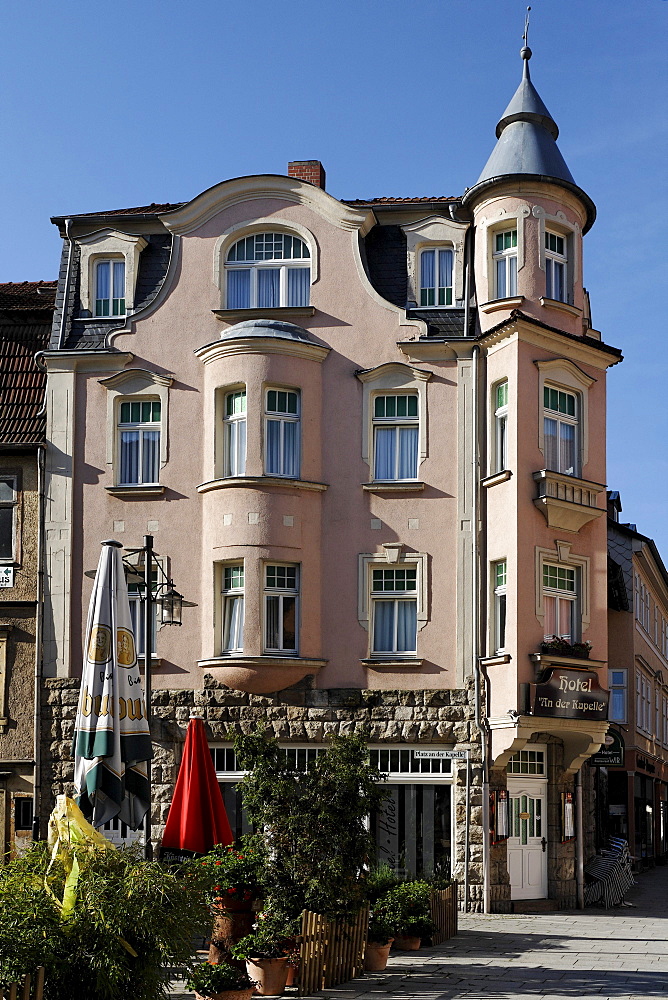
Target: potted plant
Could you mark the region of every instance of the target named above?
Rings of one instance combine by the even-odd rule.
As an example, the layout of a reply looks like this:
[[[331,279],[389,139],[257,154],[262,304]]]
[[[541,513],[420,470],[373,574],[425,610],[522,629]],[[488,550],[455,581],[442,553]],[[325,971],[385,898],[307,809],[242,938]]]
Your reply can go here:
[[[394,947],[400,950],[418,950],[422,939],[433,933],[435,927],[430,915],[430,903],[431,887],[426,881],[417,880],[403,883],[387,893],[382,902],[387,906],[395,926],[395,934]]]
[[[383,971],[386,967],[390,951],[394,938],[395,928],[398,922],[398,914],[397,907],[390,901],[385,902],[382,897],[374,907],[370,916],[365,954],[365,971]]]
[[[195,991],[198,1000],[251,1000],[255,986],[255,982],[251,980],[246,971],[226,963],[213,964],[208,962],[201,964],[193,970],[186,984],[188,988]]]
[[[589,641],[572,643],[561,637],[553,635],[543,641],[540,648],[542,653],[577,658],[588,659],[592,646]]]
[[[210,877],[210,899],[214,920],[208,961],[216,962],[223,958],[230,945],[251,932],[253,921],[253,903],[261,895],[264,866],[264,857],[259,847],[251,845],[245,838],[237,844],[229,846],[217,845],[200,860]]]
[[[282,994],[285,989],[290,961],[294,962],[296,958],[296,940],[293,924],[280,913],[263,912],[259,914],[253,932],[231,946],[230,952],[234,957],[245,961],[248,975],[257,983],[256,992],[263,996]]]

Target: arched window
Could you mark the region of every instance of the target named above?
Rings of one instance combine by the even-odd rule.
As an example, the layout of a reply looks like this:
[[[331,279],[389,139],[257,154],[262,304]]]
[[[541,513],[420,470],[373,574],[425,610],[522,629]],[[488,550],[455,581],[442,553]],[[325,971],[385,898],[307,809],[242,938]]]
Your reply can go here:
[[[231,248],[226,259],[227,282],[226,304],[228,309],[292,307],[308,306],[310,297],[310,251],[305,242],[297,237],[282,232],[266,232],[248,236],[239,240]]]

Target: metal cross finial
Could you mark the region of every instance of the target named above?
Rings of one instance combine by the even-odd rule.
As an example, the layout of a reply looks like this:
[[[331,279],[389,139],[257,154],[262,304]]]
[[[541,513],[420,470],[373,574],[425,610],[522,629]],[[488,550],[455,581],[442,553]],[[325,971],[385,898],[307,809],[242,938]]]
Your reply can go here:
[[[527,12],[525,18],[525,23],[523,37],[524,43],[528,48],[528,33],[529,27],[531,6],[527,6]]]

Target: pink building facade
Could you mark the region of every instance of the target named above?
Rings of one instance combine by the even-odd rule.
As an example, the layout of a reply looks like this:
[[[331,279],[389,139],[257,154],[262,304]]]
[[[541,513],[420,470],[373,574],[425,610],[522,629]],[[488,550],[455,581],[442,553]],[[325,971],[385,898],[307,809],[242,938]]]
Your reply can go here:
[[[524,49],[524,78],[497,129],[498,143],[480,179],[460,198],[383,198],[343,203],[326,193],[324,171],[317,161],[291,163],[287,176],[261,175],[224,181],[186,203],[55,219],[65,243],[52,341],[42,360],[48,372],[45,652],[46,710],[60,727],[44,761],[55,793],[72,777],[66,745],[81,662],[81,637],[100,540],[111,537],[136,550],[150,534],[165,572],[188,601],[181,629],[157,628],[151,665],[155,824],[165,820],[190,710],[204,715],[231,821],[241,833],[245,826],[230,733],[264,724],[303,766],[331,734],[365,730],[373,759],[388,776],[389,798],[383,814],[372,817],[380,858],[405,871],[449,870],[464,883],[472,907],[503,911],[537,898],[574,905],[584,844],[580,770],[607,732],[607,608],[605,486],[605,375],[622,357],[593,329],[583,278],[583,236],[594,221],[594,205],[573,180],[556,146],[557,127],[528,78],[529,49]],[[133,588],[135,615],[141,620],[140,594]]]

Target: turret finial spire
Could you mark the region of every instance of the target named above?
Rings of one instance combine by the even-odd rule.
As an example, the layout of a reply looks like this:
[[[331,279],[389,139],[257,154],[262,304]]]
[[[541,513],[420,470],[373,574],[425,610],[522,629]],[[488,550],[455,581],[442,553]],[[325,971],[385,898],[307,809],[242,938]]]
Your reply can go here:
[[[528,6],[525,18],[524,32],[522,36],[524,44],[520,52],[521,57],[524,61],[523,77],[529,78],[529,69],[528,62],[532,55],[532,51],[528,44],[528,37],[531,6]]]
[[[531,6],[527,6],[527,12],[525,18],[524,32],[522,36],[524,41],[525,47],[528,47],[528,33],[530,20],[530,16]]]

